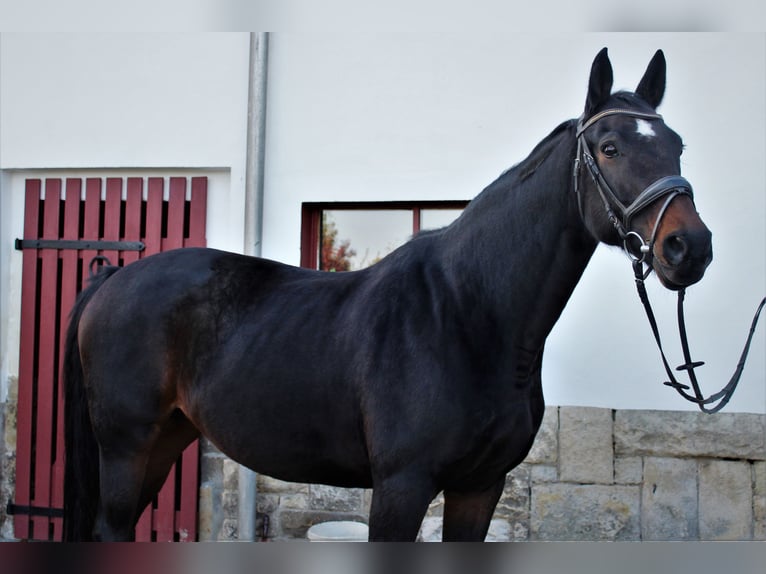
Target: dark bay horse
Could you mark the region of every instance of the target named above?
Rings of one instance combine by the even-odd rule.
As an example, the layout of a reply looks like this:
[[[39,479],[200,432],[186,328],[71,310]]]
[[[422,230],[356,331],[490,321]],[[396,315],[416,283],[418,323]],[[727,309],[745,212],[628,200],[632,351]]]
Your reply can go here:
[[[634,92],[612,92],[612,69],[605,48],[593,61],[583,116],[560,124],[524,159],[481,192],[450,227],[419,235],[372,267],[356,272],[326,273],[210,249],[185,249],[158,254],[122,268],[105,267],[81,294],[71,316],[65,357],[66,441],[65,537],[70,540],[131,540],[138,516],[159,489],[178,454],[202,434],[233,459],[261,473],[287,480],[374,489],[369,520],[370,540],[414,540],[429,502],[440,492],[445,492],[444,540],[483,540],[508,472],[526,458],[544,412],[541,370],[544,344],[599,242],[620,246],[652,267],[664,286],[675,290],[699,281],[711,259],[711,234],[697,215],[689,183],[680,176],[681,139],[656,112],[665,92],[665,58],[658,50]]]

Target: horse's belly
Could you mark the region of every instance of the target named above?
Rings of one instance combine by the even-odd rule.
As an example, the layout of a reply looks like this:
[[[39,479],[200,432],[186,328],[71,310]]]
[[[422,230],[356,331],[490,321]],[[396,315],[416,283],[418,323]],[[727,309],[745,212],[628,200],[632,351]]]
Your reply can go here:
[[[190,417],[208,439],[227,456],[253,470],[286,481],[328,484],[349,487],[370,487],[371,481],[367,452],[354,417],[346,408],[323,409],[323,403],[308,396],[287,398],[281,395],[275,397],[242,395],[235,399],[228,400],[219,398],[215,403],[204,401],[191,408]]]

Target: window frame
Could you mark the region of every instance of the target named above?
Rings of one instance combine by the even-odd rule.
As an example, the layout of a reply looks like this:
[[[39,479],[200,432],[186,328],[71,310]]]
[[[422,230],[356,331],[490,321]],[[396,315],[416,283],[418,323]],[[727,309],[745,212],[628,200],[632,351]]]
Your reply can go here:
[[[353,201],[331,202],[303,202],[302,207],[300,254],[300,266],[318,270],[319,262],[320,238],[323,212],[327,210],[360,211],[391,210],[412,211],[412,236],[416,235],[421,229],[421,215],[423,210],[454,209],[465,209],[471,200],[426,200],[424,201]]]

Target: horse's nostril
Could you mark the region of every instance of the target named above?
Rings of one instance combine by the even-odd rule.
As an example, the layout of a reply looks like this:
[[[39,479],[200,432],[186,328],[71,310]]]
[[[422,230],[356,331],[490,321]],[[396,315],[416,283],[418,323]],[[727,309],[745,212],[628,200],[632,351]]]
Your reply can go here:
[[[672,234],[665,239],[663,243],[663,253],[667,262],[672,265],[679,265],[686,259],[688,252],[688,246],[686,240],[679,234]]]

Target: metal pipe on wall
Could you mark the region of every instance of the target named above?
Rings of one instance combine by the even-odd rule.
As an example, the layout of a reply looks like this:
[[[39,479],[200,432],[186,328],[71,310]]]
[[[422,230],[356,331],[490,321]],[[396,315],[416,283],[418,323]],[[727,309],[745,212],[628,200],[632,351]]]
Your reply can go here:
[[[261,256],[263,212],[267,84],[269,34],[265,33],[250,33],[249,60],[248,119],[245,179],[245,226],[244,249],[246,255]],[[254,541],[256,537],[256,473],[240,464],[238,475],[239,498],[238,505],[238,540],[243,541]]]

